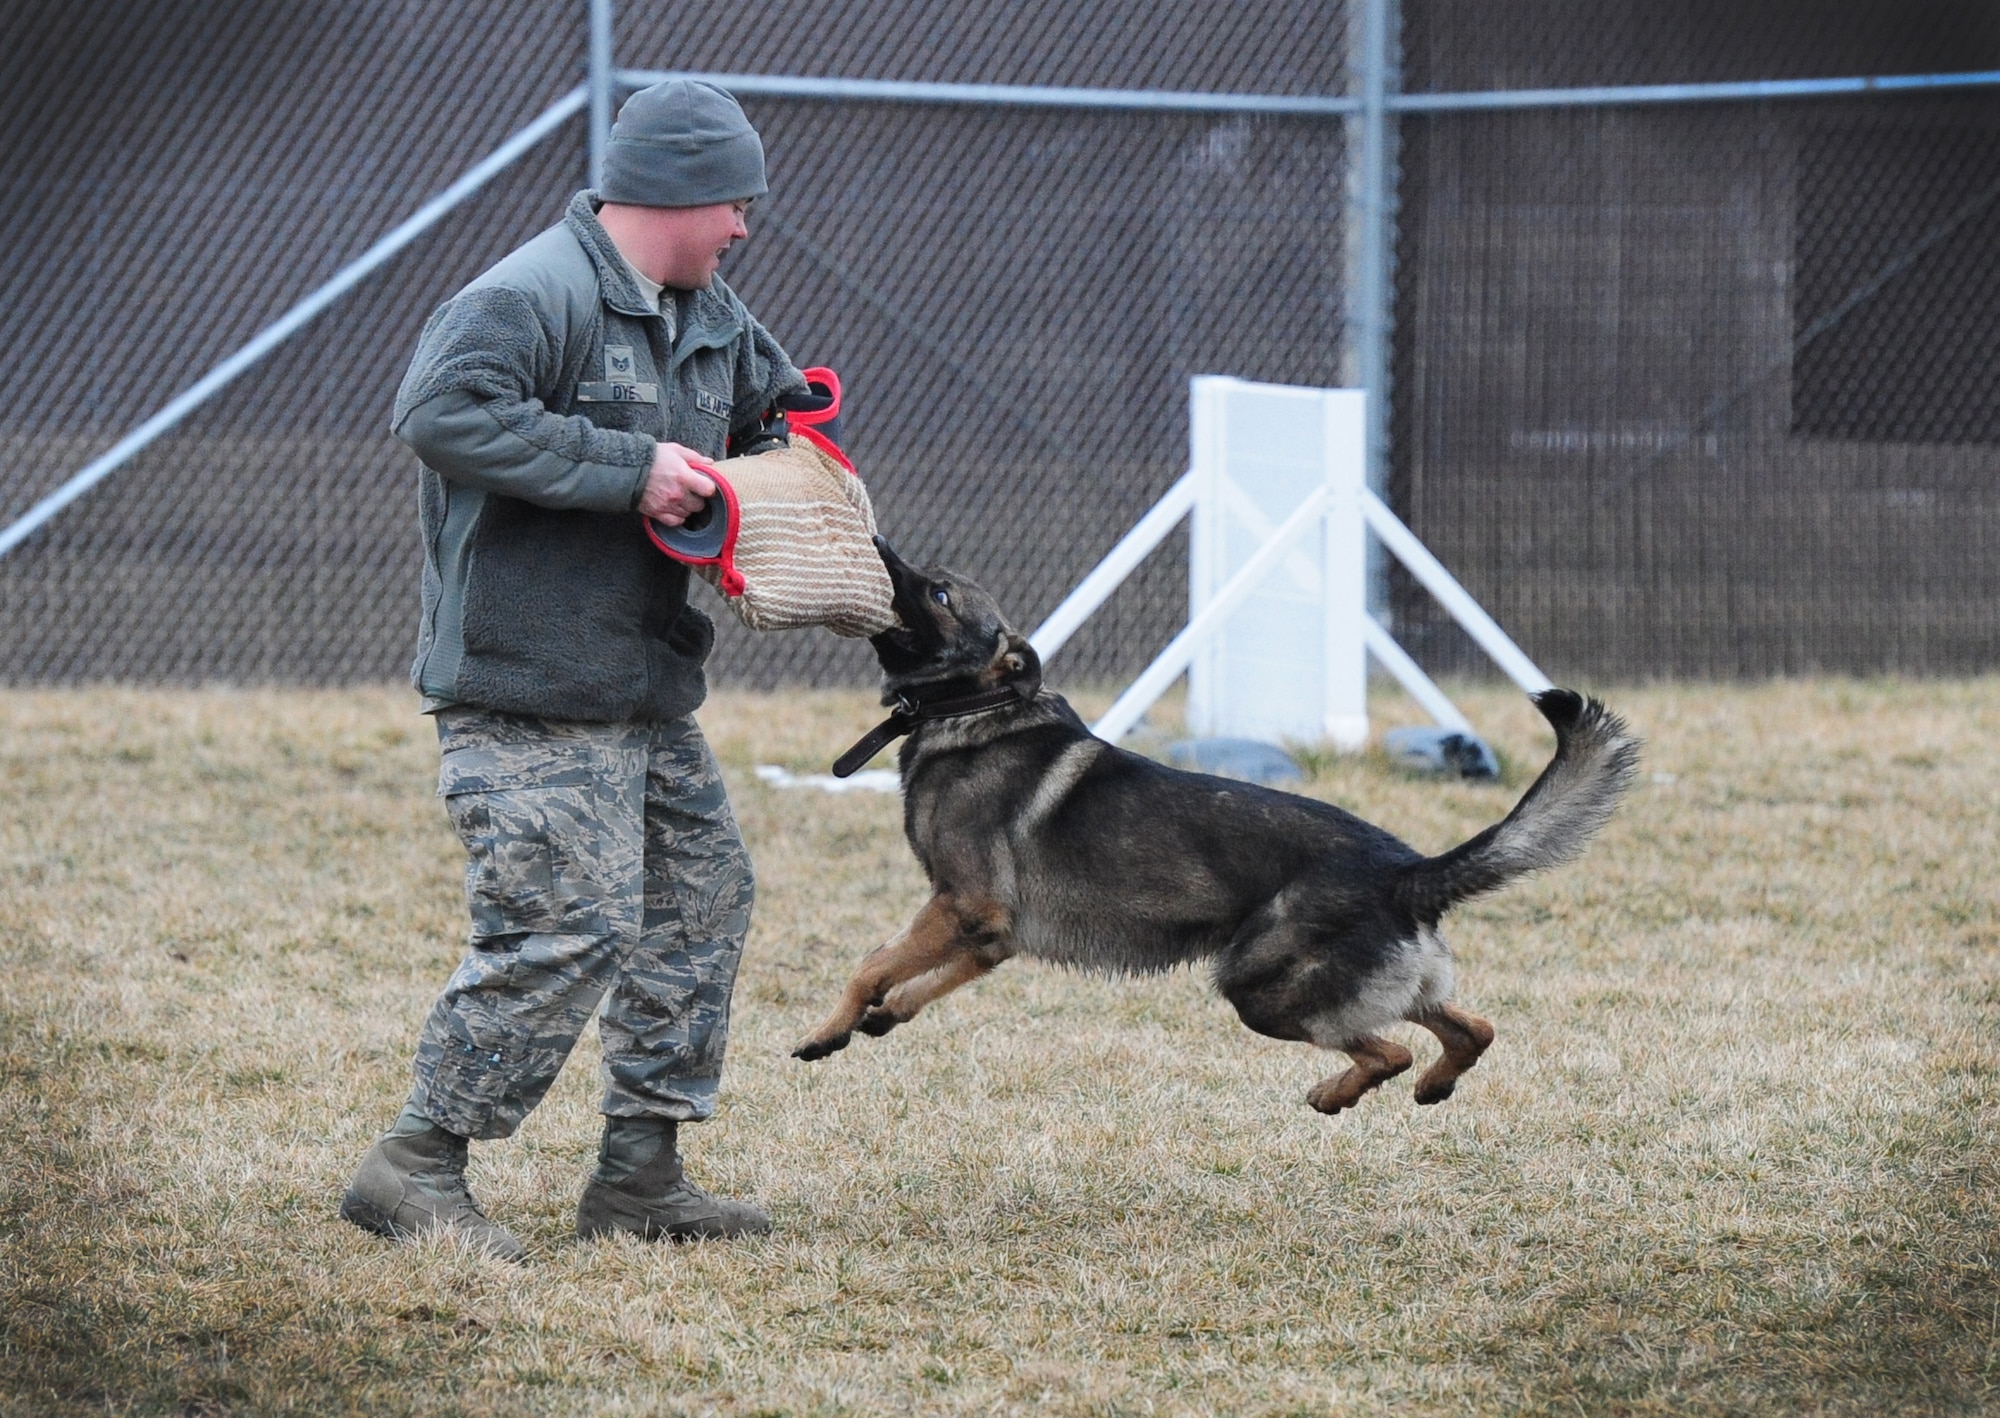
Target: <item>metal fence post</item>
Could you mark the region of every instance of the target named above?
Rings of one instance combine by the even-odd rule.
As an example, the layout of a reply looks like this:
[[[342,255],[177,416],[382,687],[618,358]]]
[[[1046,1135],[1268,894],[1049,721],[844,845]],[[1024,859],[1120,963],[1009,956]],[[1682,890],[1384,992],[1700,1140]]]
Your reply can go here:
[[[1386,497],[1388,474],[1388,414],[1390,395],[1390,343],[1393,315],[1393,245],[1397,132],[1387,101],[1400,85],[1400,12],[1396,0],[1358,0],[1358,28],[1350,11],[1349,42],[1351,84],[1359,87],[1360,112],[1348,120],[1345,292],[1342,368],[1343,383],[1366,390],[1366,474],[1369,490]],[[1388,613],[1387,563],[1379,549],[1370,546],[1368,576],[1369,612],[1385,620]]]
[[[589,160],[589,186],[594,190],[601,188],[612,120],[612,105],[615,68],[613,60],[613,0],[589,0],[588,79],[589,107],[588,126]]]

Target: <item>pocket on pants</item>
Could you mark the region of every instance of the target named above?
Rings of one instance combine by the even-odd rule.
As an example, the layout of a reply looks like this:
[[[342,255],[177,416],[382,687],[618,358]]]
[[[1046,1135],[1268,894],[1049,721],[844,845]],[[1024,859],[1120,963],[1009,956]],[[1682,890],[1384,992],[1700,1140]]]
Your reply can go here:
[[[604,929],[604,865],[595,771],[587,749],[570,745],[507,746],[498,748],[470,747],[448,751],[441,759],[439,791],[467,853],[466,890],[474,947],[499,948],[526,934],[591,934]]]
[[[507,1107],[518,1088],[525,1041],[500,1008],[480,991],[461,995],[427,1032],[438,1053],[426,1083],[427,1103],[433,1117],[451,1130],[470,1138],[507,1137],[519,1123],[519,1109]]]

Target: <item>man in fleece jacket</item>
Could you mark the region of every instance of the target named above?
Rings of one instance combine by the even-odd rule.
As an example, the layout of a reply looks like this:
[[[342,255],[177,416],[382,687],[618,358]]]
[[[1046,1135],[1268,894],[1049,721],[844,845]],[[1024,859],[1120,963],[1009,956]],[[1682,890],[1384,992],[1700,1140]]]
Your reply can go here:
[[[544,1095],[592,1014],[601,1010],[605,1126],[599,1159],[579,1202],[577,1234],[711,1239],[769,1230],[767,1215],[749,1204],[711,1197],[682,1174],[678,1125],[709,1118],[716,1104],[731,993],[752,904],[752,873],[712,755],[695,723],[714,626],[688,599],[689,571],[650,545],[641,517],[677,526],[716,491],[703,465],[757,430],[779,397],[805,389],[798,369],[715,272],[766,184],[761,142],[734,99],[712,86],[678,79],[638,92],[623,106],[611,136],[601,191],[576,194],[564,218],[450,298],[428,321],[396,402],[393,428],[421,457],[422,618],[413,677],[441,740],[440,793],[468,854],[469,948],[429,1015],[416,1049],[414,1090],[395,1124],[365,1157],[340,1207],[346,1220],[401,1241],[445,1230],[498,1257],[521,1259],[520,1241],[481,1212],[466,1185],[467,1140],[508,1137]]]

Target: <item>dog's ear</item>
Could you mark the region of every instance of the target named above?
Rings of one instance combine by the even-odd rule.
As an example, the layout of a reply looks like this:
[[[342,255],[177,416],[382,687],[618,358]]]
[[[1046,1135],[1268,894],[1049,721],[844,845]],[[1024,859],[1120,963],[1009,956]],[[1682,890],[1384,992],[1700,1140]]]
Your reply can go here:
[[[1042,680],[1042,668],[1038,653],[1026,637],[1010,632],[1007,637],[1005,648],[996,665],[1001,683],[1024,687],[1030,695],[1039,690]]]

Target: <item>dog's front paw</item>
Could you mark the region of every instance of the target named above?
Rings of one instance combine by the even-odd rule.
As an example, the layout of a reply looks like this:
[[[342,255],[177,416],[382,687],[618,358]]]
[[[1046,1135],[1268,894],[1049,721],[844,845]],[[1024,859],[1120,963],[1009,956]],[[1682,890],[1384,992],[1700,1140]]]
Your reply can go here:
[[[882,1006],[873,1006],[866,1011],[855,1026],[859,1031],[872,1037],[881,1037],[901,1023],[906,1022]]]
[[[1440,1103],[1451,1097],[1455,1091],[1456,1080],[1452,1079],[1437,1083],[1421,1079],[1414,1093],[1414,1101],[1420,1105],[1430,1105]]]
[[[828,1056],[846,1047],[851,1037],[850,1031],[843,1031],[833,1036],[809,1038],[793,1049],[792,1056],[803,1061],[814,1061]]]

